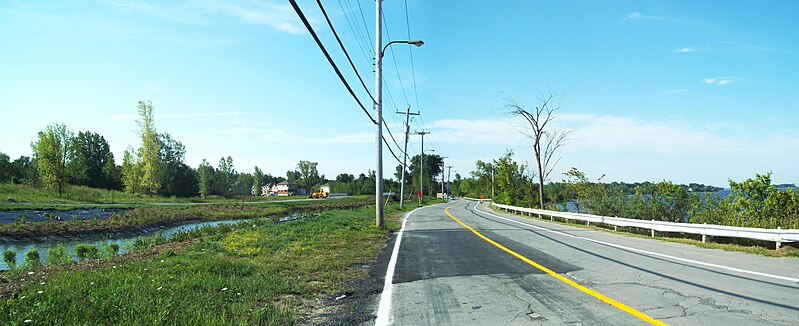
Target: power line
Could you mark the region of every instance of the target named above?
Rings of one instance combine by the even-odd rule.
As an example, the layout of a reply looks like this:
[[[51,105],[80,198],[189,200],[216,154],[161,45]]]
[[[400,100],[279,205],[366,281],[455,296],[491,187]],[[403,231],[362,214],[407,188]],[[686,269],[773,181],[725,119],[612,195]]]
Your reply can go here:
[[[443,150],[440,145],[436,142],[434,138],[431,135],[430,140],[431,141],[433,146],[441,153],[445,156],[447,156],[449,155],[445,152]],[[426,129],[426,123],[424,122],[424,118],[420,117],[420,119],[422,123],[422,124]]]
[[[419,103],[418,95],[417,86],[415,75],[415,70],[414,66],[413,53],[412,49],[409,47],[410,62],[411,66],[412,74],[413,86],[414,94],[416,105],[417,111],[420,108]],[[410,41],[411,37],[409,19],[409,14],[407,0],[404,1],[405,9],[405,13],[407,32],[407,37]]]
[[[371,62],[370,57],[371,52],[364,49],[364,48],[369,49],[371,48],[368,46],[369,42],[366,42],[367,46],[364,46],[362,38],[363,38],[363,35],[358,33],[362,32],[359,27],[357,34],[353,25],[358,26],[355,18],[353,17],[351,22],[349,16],[344,8],[344,6],[340,0],[338,0],[339,5],[346,20],[361,51],[364,57],[367,62]]]
[[[406,102],[406,106],[410,104],[406,93],[405,90],[399,70],[398,65],[396,60],[396,56],[394,51],[393,48],[390,48],[392,54],[392,58],[400,85],[404,98]],[[388,29],[388,25],[384,14],[381,11],[381,15],[383,19],[383,24],[386,31],[386,35],[388,39],[391,39],[391,37]]]
[[[385,127],[394,143],[398,148],[402,148],[400,146],[394,137],[384,118],[381,117],[383,121]],[[397,149],[403,154],[405,154],[405,152],[400,149]]]
[[[354,64],[351,58],[343,44],[329,18],[321,2],[321,0],[317,0],[317,3],[331,30],[341,49],[344,53],[346,57],[357,77],[361,83],[364,89],[372,100],[374,102],[375,100],[371,93],[365,84],[365,83]]]
[[[389,151],[395,159],[399,164],[402,164],[402,161],[400,160],[399,159],[392,149],[388,142],[387,141],[385,137],[382,137],[383,141],[386,145],[389,150]]]
[[[372,39],[370,33],[369,35],[369,30],[367,26],[363,12],[360,4],[360,0],[356,0],[361,17],[363,23],[364,29],[368,38],[368,39]]]
[[[317,35],[297,4],[295,0],[289,0],[292,6],[302,21],[305,26],[316,42],[318,46],[325,56],[330,64],[334,69],[336,73],[351,95],[359,105],[364,112],[370,119],[375,125],[377,122],[371,115],[361,102],[357,97],[352,89],[348,83],[324,46],[319,39]]]

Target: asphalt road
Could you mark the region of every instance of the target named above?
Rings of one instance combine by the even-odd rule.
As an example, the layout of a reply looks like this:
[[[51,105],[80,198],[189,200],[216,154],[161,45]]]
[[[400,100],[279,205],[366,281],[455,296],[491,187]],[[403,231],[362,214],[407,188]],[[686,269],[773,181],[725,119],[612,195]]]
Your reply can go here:
[[[748,254],[707,249],[549,223],[540,220],[515,217],[495,212],[481,203],[475,210],[476,202],[458,201],[420,209],[409,215],[400,239],[389,245],[396,253],[386,269],[393,272],[392,281],[384,287],[377,314],[376,324],[415,325],[512,325],[543,324],[634,325],[647,324],[642,318],[649,317],[658,322],[675,325],[703,325],[722,322],[726,325],[799,325],[799,258],[770,258]],[[512,255],[509,250],[562,276],[561,280]],[[509,251],[504,250],[480,237],[445,214],[446,207],[451,216]],[[618,303],[615,307],[587,293],[592,291]],[[573,282],[589,290],[582,290],[566,283]],[[618,307],[629,307],[628,312]]]

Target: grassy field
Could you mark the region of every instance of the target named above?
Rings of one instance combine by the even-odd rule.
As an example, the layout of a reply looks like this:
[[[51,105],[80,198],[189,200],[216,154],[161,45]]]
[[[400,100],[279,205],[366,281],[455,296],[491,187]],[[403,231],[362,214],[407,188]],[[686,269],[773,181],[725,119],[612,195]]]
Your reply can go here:
[[[125,207],[136,207],[154,203],[227,203],[250,202],[268,202],[307,198],[304,196],[276,196],[272,197],[254,196],[227,198],[217,196],[184,198],[175,197],[153,196],[141,194],[133,194],[112,190],[99,189],[80,186],[66,185],[62,196],[59,198],[58,191],[24,185],[0,184],[0,210],[29,209],[49,209],[66,210],[84,207],[88,204],[100,205],[100,207],[117,208],[121,205]]]
[[[77,268],[73,265],[44,271],[34,271],[33,275],[23,272],[18,277],[41,277],[10,294],[0,302],[0,324],[23,324],[26,320],[35,325],[146,324],[228,325],[235,324],[291,325],[303,320],[314,310],[320,299],[342,293],[349,282],[367,277],[368,269],[361,267],[374,261],[389,232],[399,227],[398,218],[402,213],[395,202],[386,206],[387,220],[385,228],[379,229],[374,226],[374,207],[364,207],[352,210],[328,210],[313,218],[278,224],[266,218],[252,225],[229,227],[183,235],[178,241],[191,244],[180,250],[167,249],[140,261],[124,263],[124,256],[120,256],[101,267],[92,269]],[[12,280],[2,280],[12,283],[20,280],[5,274]],[[416,207],[410,204],[406,211]]]

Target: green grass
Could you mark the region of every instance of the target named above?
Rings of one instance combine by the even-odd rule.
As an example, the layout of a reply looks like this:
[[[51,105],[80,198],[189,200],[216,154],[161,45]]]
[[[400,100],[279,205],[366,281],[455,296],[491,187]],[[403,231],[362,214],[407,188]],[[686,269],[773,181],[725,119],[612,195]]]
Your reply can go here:
[[[370,197],[350,197],[333,200],[316,200],[292,202],[277,202],[269,205],[257,204],[222,204],[159,206],[143,206],[117,213],[106,219],[100,220],[87,220],[73,219],[68,221],[58,222],[53,221],[45,222],[0,224],[0,235],[18,236],[27,235],[71,234],[115,231],[160,225],[174,225],[194,220],[217,220],[244,219],[281,216],[290,213],[312,211],[320,211],[334,209],[350,209],[362,207],[373,203]]]
[[[225,203],[256,202],[261,203],[308,198],[304,196],[275,196],[271,197],[253,196],[226,198],[218,196],[182,198],[176,197],[155,196],[140,194],[131,194],[114,190],[99,189],[82,186],[66,185],[60,198],[57,191],[43,188],[37,188],[26,185],[0,184],[0,210],[41,209],[68,210],[87,207],[87,204],[98,205],[103,208],[137,207],[155,203]]]
[[[659,241],[691,245],[702,248],[748,253],[769,257],[799,257],[799,248],[794,247],[789,244],[784,244],[779,250],[775,250],[764,247],[766,245],[774,246],[773,242],[762,241],[743,239],[732,239],[728,241],[738,241],[746,243],[746,245],[733,243],[722,243],[706,242],[704,243],[699,240],[681,237],[676,237],[680,234],[658,232],[658,236],[654,238],[648,235],[641,234],[630,232],[626,232],[620,226],[619,231],[615,231],[594,225],[587,226],[583,223],[567,222],[556,218],[552,220],[545,218],[540,220],[544,222],[600,231],[632,237],[657,240]],[[506,214],[532,219],[539,220],[526,215],[522,215],[500,211],[492,206],[489,206],[492,210]],[[711,241],[713,237],[708,237]]]
[[[66,269],[52,273],[45,282],[28,285],[0,303],[0,324],[20,324],[29,319],[38,325],[131,324],[179,324],[202,325],[240,324],[291,325],[299,322],[316,300],[343,292],[349,282],[367,277],[369,270],[359,267],[374,260],[390,230],[398,228],[398,204],[390,203],[386,208],[386,213],[395,217],[387,219],[385,228],[374,228],[374,207],[366,207],[354,210],[325,211],[316,217],[282,224],[265,221],[252,227],[228,227],[217,233],[198,233],[200,241],[180,252],[166,251],[152,259],[91,271],[77,271]],[[409,205],[407,211],[416,206]]]

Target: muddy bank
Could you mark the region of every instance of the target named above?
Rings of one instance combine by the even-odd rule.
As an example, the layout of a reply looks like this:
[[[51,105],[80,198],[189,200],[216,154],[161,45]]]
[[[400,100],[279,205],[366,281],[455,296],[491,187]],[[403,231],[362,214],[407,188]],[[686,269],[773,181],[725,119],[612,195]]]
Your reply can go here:
[[[62,211],[56,210],[22,210],[0,211],[0,224],[9,224],[18,222],[22,223],[33,222],[64,221],[68,221],[73,219],[90,220],[96,219],[101,220],[105,220],[115,214],[125,211],[124,209],[79,209],[75,210]]]

